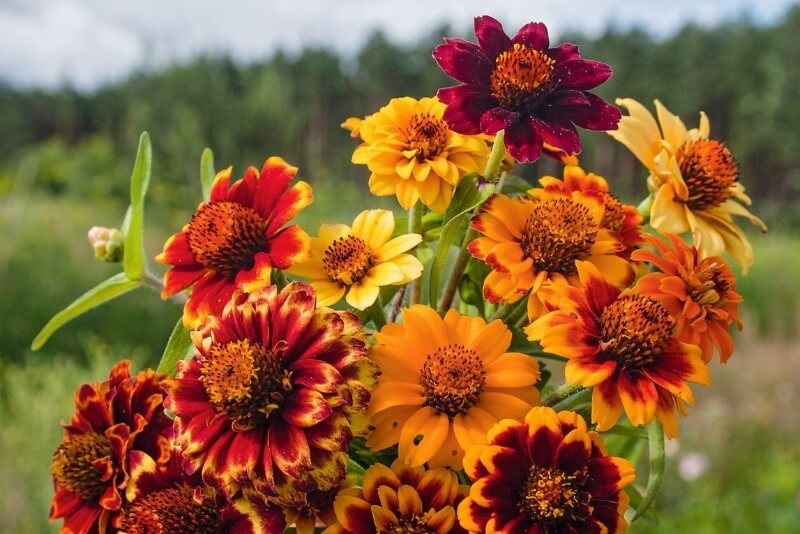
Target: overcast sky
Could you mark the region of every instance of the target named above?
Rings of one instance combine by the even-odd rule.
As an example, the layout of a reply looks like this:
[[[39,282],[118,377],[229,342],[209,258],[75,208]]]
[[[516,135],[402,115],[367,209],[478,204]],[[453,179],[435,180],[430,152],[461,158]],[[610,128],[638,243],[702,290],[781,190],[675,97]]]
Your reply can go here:
[[[511,33],[526,21],[537,20],[545,22],[554,34],[573,28],[596,34],[612,22],[618,27],[640,26],[660,36],[667,35],[689,20],[706,26],[747,14],[764,23],[777,19],[793,2],[789,0],[563,0],[505,0],[498,2],[471,0],[229,0],[224,2],[207,0],[0,0],[0,79],[21,86],[57,86],[67,83],[86,90],[125,77],[131,70],[145,66],[152,67],[205,52],[226,52],[243,61],[264,57],[279,48],[292,52],[306,45],[327,45],[345,54],[354,52],[373,30],[380,28],[398,42],[412,42],[445,21],[457,28],[468,28],[474,15],[490,14],[501,20]]]

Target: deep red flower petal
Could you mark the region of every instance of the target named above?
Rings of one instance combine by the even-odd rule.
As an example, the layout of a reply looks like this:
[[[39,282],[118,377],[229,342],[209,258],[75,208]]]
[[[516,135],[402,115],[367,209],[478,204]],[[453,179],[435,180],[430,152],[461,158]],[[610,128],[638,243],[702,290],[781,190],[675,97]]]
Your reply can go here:
[[[162,253],[157,256],[156,260],[161,263],[181,267],[187,268],[191,266],[195,266],[199,267],[191,251],[187,238],[187,234],[184,230],[171,236],[165,243]]]
[[[478,45],[462,39],[454,38],[446,38],[445,43],[437,46],[431,54],[441,69],[449,76],[463,83],[475,85],[483,85],[488,84],[493,65]]]
[[[523,44],[538,50],[543,50],[549,48],[549,38],[548,31],[544,23],[538,22],[531,22],[522,26],[513,39],[513,43]]]
[[[235,283],[238,288],[245,292],[253,292],[263,288],[270,284],[271,278],[272,265],[270,255],[264,252],[259,252],[254,257],[253,266],[249,269],[244,269],[237,272],[235,279]]]
[[[286,404],[281,410],[282,417],[290,424],[296,427],[303,428],[307,428],[315,425],[331,416],[333,412],[332,411],[326,400],[320,392],[304,388],[293,393]]]
[[[591,130],[600,131],[614,130],[618,128],[618,123],[621,118],[621,113],[618,108],[591,93],[585,92],[584,94],[589,101],[589,105],[577,107],[570,109],[566,115],[567,118],[580,127]]]
[[[505,138],[505,144],[510,154],[519,162],[533,162],[539,159],[542,146],[542,140],[528,122],[520,121],[513,125],[506,131]]]
[[[461,85],[439,89],[437,93],[438,98],[447,105],[443,118],[454,131],[467,135],[473,135],[481,133],[480,122],[484,113],[498,105],[497,100],[485,89],[467,85]]]
[[[314,315],[316,298],[314,289],[310,285],[294,282],[286,286],[278,296],[278,301],[272,308],[272,314],[270,318],[273,346],[284,343],[290,347],[294,347],[306,330]]]
[[[287,188],[297,172],[297,167],[291,166],[278,157],[270,157],[265,162],[257,178],[249,170],[244,179],[250,182],[253,190],[252,208],[268,220],[274,217],[276,211],[281,212],[287,206],[279,206],[288,200],[288,205],[291,205],[291,198],[285,200]],[[287,221],[277,225],[278,228]]]
[[[512,46],[512,41],[505,32],[499,21],[490,16],[479,16],[474,18],[474,32],[480,46],[488,58],[492,64],[497,56]]]
[[[565,43],[548,50],[548,55],[558,62],[564,62],[580,58],[579,47],[572,43]]]
[[[568,154],[576,154],[581,152],[581,144],[576,128],[568,121],[552,118],[545,121],[533,116],[530,121],[532,127],[540,138],[546,143],[555,147],[559,148]]]
[[[300,359],[293,364],[291,368],[291,379],[293,384],[304,386],[323,393],[333,393],[344,380],[342,376],[334,366],[323,361],[315,359]]]
[[[574,59],[569,61],[558,63],[556,67],[556,75],[564,87],[580,90],[588,90],[598,86],[610,78],[613,72],[610,66],[604,63],[592,60],[582,59]]]
[[[272,235],[281,227],[300,213],[305,208],[313,202],[313,191],[310,185],[305,182],[298,182],[281,196],[271,211],[267,214],[270,221],[266,230],[266,235]]]
[[[303,260],[307,255],[310,238],[306,232],[297,225],[292,225],[282,230],[273,236],[269,241],[269,256],[272,263],[276,268],[283,270],[288,268]]]
[[[269,427],[268,440],[274,466],[290,477],[298,479],[306,478],[311,466],[311,454],[305,434],[301,429],[291,426],[278,417]]]
[[[590,102],[583,91],[571,89],[559,89],[547,98],[546,105],[548,108],[548,114],[557,114],[561,112],[559,108],[564,107],[585,106],[589,106]]]
[[[499,107],[495,107],[487,111],[481,116],[480,123],[480,127],[481,131],[492,136],[501,130],[504,130],[520,119],[520,113],[512,111]]]
[[[161,292],[162,300],[172,295],[189,287],[203,276],[206,272],[202,266],[198,265],[183,267],[172,267],[165,273],[163,281],[163,288]]]
[[[184,325],[191,328],[196,327],[202,319],[209,315],[220,315],[236,289],[234,282],[210,272],[196,282],[184,307]]]

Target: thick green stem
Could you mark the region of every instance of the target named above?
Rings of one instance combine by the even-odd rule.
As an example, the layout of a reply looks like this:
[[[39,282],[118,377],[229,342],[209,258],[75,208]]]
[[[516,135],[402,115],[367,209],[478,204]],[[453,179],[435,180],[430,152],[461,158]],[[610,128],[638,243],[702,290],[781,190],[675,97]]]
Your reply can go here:
[[[422,203],[418,201],[410,208],[408,215],[408,233],[421,234],[422,232],[422,222],[423,208]],[[420,303],[422,278],[420,277],[410,282],[409,303],[411,305]]]
[[[379,296],[368,309],[369,315],[373,322],[375,329],[378,330],[382,329],[386,325],[386,321],[382,304],[380,296]]]
[[[505,154],[504,131],[500,130],[496,135],[487,164],[483,173],[485,180],[489,182],[496,182]]]
[[[648,426],[649,455],[650,471],[646,490],[639,507],[631,521],[635,521],[639,518],[647,511],[654,501],[657,495],[663,480],[665,468],[665,437],[663,428],[658,420],[654,419]]]
[[[580,392],[585,388],[578,384],[563,384],[549,393],[542,398],[541,403],[544,406],[553,406],[562,401]]]
[[[513,318],[523,310],[527,308],[527,299],[520,299],[522,300],[512,303],[508,303],[499,308],[489,319],[490,322],[497,319],[501,319],[505,321]]]

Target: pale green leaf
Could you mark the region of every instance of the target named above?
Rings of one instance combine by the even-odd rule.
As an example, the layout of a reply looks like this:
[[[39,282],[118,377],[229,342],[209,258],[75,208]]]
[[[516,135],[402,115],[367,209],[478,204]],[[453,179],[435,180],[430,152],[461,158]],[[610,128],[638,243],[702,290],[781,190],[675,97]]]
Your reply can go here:
[[[145,255],[143,241],[144,207],[144,202],[150,179],[151,172],[152,152],[149,136],[147,132],[143,132],[140,137],[137,155],[130,181],[130,214],[128,227],[124,233],[124,245],[123,266],[125,274],[132,280],[139,280],[145,272]]]
[[[190,332],[183,326],[183,320],[181,316],[177,322],[168,340],[157,369],[158,372],[167,374],[174,377],[177,371],[176,366],[177,362],[190,356],[195,349],[190,336]]]
[[[200,166],[200,177],[203,200],[208,201],[210,197],[210,190],[216,175],[214,163],[214,156],[213,152],[210,148],[206,148],[202,151]]]

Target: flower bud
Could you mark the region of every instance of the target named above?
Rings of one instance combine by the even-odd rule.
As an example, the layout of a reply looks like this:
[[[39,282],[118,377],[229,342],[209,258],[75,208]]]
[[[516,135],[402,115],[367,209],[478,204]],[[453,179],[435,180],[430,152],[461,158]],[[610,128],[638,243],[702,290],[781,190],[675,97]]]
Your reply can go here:
[[[121,261],[123,254],[123,237],[121,233],[118,229],[95,226],[90,229],[88,233],[88,240],[94,251],[94,254],[97,259],[105,262],[114,263]]]

